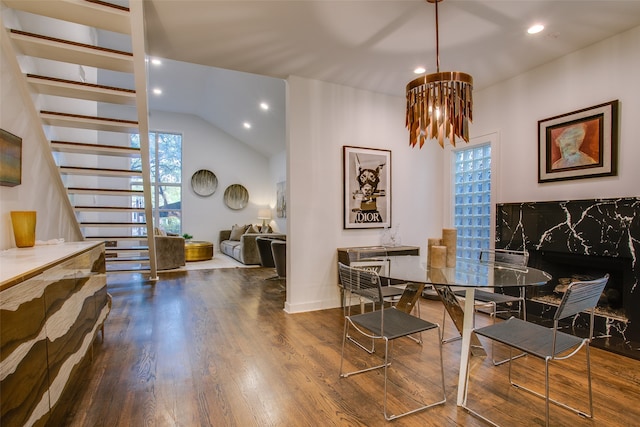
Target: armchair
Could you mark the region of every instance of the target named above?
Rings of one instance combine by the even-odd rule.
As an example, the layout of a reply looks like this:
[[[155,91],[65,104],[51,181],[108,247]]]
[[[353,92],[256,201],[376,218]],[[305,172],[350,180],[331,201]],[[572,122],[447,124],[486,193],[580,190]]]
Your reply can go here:
[[[185,265],[185,239],[180,236],[165,236],[155,235],[156,253],[156,265],[158,270],[165,270],[177,268]]]

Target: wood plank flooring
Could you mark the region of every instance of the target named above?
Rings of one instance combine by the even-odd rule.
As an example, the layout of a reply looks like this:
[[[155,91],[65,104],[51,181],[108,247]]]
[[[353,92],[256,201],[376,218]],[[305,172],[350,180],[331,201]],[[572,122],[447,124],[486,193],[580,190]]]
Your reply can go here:
[[[109,290],[113,297],[112,311],[106,324],[104,343],[98,338],[94,345],[93,360],[87,362],[77,384],[65,393],[49,424],[55,426],[379,426],[386,424],[382,412],[383,372],[377,371],[342,379],[338,377],[343,326],[342,309],[288,315],[283,309],[285,294],[284,281],[263,280],[273,275],[271,268],[203,270],[161,274],[157,284],[146,283],[134,274],[110,279]],[[637,426],[640,419],[640,361],[591,348],[595,419],[590,421],[552,404],[551,417],[553,426]],[[544,401],[508,385],[507,366],[495,368],[488,358],[473,358],[470,404],[504,426],[544,426]],[[396,396],[401,389],[401,399],[391,399],[392,410],[412,403],[411,397],[431,399],[437,391],[438,377],[435,335],[425,334],[423,347],[410,340],[398,340],[393,349],[395,358],[389,375],[395,385],[389,389]],[[460,346],[460,340],[443,346],[447,400],[444,405],[394,421],[395,426],[482,426],[486,424],[455,405]],[[552,393],[576,401],[583,396],[584,356],[577,356],[553,371],[560,385],[552,388]],[[534,377],[533,383],[540,385],[543,380],[543,364],[531,358],[522,358],[516,373]],[[421,300],[422,318],[441,323],[443,306],[437,301]],[[365,353],[350,346],[346,354],[359,366],[365,359]],[[455,330],[448,319],[447,336]],[[481,315],[479,322],[488,321]]]

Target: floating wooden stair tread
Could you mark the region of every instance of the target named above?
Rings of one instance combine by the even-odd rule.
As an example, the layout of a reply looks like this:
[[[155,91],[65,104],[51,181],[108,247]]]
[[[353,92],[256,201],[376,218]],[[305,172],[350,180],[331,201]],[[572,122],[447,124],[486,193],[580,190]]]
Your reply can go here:
[[[140,252],[148,252],[148,247],[146,246],[131,246],[129,247],[106,247],[106,253],[111,254],[123,253]]]
[[[141,256],[139,257],[113,257],[108,259],[109,264],[128,263],[147,263],[148,265],[149,259],[148,257]]]
[[[83,228],[113,227],[117,228],[136,227],[146,227],[146,223],[126,222],[79,222],[80,227]]]
[[[105,145],[92,144],[61,141],[51,141],[51,148],[53,151],[60,152],[99,155],[105,155],[123,157],[140,157],[140,148]]]
[[[143,196],[144,192],[141,190],[117,189],[106,189],[90,188],[72,187],[68,187],[66,191],[70,194],[77,194],[100,195],[127,196],[133,195],[134,196]]]
[[[128,8],[106,2],[93,0],[83,1],[72,0],[44,1],[4,0],[5,5],[13,9],[19,10],[31,13],[102,29],[125,34],[130,34],[131,30],[129,9]]]
[[[24,55],[64,62],[129,73],[133,73],[133,55],[128,52],[121,51],[80,43],[65,40],[22,31],[11,28],[11,39]]]
[[[149,266],[148,265],[142,266],[138,266],[131,268],[117,268],[120,266],[116,265],[107,265],[106,268],[106,272],[109,273],[124,273],[149,272],[150,270]]]
[[[43,123],[49,125],[76,128],[98,130],[118,132],[137,132],[138,128],[137,121],[89,116],[41,110],[40,116]]]
[[[125,207],[107,206],[74,206],[74,211],[81,211],[104,212],[118,212],[139,213],[144,213],[144,208]]]
[[[89,175],[93,176],[114,177],[129,177],[142,176],[142,172],[133,170],[114,169],[94,168],[76,167],[64,166],[60,166],[59,169],[60,174],[73,175]]]
[[[101,102],[125,105],[135,105],[136,101],[136,95],[135,90],[95,84],[74,81],[70,80],[27,74],[26,80],[37,92],[42,94]]]
[[[85,236],[85,240],[98,241],[121,241],[142,240],[147,240],[147,236]]]

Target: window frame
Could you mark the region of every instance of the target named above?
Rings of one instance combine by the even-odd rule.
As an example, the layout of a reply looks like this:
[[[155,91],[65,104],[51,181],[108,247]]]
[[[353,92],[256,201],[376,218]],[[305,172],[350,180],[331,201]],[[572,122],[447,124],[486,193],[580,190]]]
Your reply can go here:
[[[160,227],[160,212],[179,212],[180,218],[180,226],[177,234],[182,234],[182,204],[184,200],[183,175],[183,167],[182,163],[183,153],[183,134],[179,132],[158,131],[148,130],[149,138],[150,162],[155,165],[155,169],[151,172],[150,181],[150,185],[152,193],[152,220],[155,227]],[[180,165],[179,182],[175,183],[167,182],[160,182],[158,178],[159,148],[158,143],[161,135],[175,135],[180,137]],[[178,187],[180,190],[180,209],[159,209],[158,206],[160,199],[160,186],[167,187]],[[134,179],[130,179],[130,188],[142,187],[142,180]],[[132,207],[133,201],[139,196],[132,196]],[[133,217],[135,221],[136,214],[134,212]]]

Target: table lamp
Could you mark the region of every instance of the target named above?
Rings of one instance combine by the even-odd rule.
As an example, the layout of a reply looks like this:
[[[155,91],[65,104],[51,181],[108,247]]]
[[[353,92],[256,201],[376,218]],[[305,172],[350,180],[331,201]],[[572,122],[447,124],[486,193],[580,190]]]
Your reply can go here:
[[[270,208],[266,208],[264,209],[260,209],[258,213],[258,219],[262,219],[262,224],[263,228],[266,224],[266,220],[271,220],[271,210]]]

